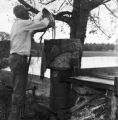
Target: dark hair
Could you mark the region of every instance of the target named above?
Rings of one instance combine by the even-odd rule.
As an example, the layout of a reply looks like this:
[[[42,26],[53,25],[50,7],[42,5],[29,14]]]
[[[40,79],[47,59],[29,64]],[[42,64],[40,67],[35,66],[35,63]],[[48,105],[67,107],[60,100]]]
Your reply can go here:
[[[18,5],[14,7],[13,10],[14,13],[17,18],[24,19],[29,19],[29,15],[27,7],[26,9],[23,5]]]

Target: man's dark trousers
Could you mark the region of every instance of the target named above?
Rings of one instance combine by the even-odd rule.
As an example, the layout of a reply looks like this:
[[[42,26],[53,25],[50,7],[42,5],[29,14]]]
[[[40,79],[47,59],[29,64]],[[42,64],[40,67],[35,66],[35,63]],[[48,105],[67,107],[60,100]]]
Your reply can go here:
[[[12,74],[12,81],[13,91],[11,103],[11,110],[10,114],[8,118],[8,120],[20,120],[20,110],[24,104],[25,93],[27,84],[27,80],[28,68],[27,56],[23,55],[19,55],[15,53],[14,53],[10,55],[9,61],[10,67]]]

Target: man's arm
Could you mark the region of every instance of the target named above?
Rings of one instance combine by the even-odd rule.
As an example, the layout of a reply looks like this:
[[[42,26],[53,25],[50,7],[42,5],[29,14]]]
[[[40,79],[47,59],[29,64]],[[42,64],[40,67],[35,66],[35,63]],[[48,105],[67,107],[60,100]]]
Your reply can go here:
[[[40,20],[40,22],[43,18],[43,14],[42,11],[40,12],[34,16],[34,20]]]
[[[26,26],[25,24],[23,28],[25,31],[29,31],[40,30],[45,29],[47,26],[48,28],[49,22],[48,18],[45,18],[40,21],[38,20],[35,20],[31,22],[28,24],[27,22]]]

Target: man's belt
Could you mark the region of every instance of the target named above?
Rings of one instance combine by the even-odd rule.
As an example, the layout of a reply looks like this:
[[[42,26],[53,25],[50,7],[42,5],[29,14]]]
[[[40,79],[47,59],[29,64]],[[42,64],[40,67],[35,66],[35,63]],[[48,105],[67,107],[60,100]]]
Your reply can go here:
[[[25,55],[21,55],[16,53],[12,53],[11,55],[19,56],[20,57],[27,58],[29,56]]]

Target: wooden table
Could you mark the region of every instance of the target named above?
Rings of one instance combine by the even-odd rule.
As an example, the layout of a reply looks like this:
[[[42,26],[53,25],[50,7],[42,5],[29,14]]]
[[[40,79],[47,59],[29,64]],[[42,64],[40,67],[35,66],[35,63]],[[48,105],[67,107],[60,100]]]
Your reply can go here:
[[[105,68],[95,68],[87,69],[83,69],[80,71],[80,75],[76,76],[70,77],[69,81],[76,84],[80,85],[91,86],[89,87],[100,88],[105,89],[114,90],[114,86],[115,88],[118,81],[118,77],[117,79],[118,76],[116,75],[116,71],[118,68],[116,67],[107,67]]]
[[[87,76],[83,76],[71,77],[71,81],[74,83],[78,84],[79,85],[83,85],[93,87],[106,89],[113,90],[114,88],[114,83],[115,77],[112,78],[114,79],[107,79],[95,77],[86,75]]]
[[[79,75],[77,76],[70,77],[69,80],[72,84],[78,85],[78,87],[82,85],[82,86],[86,86],[92,88],[98,88],[103,89],[103,91],[105,90],[106,92],[102,94],[105,94],[105,109],[104,107],[105,113],[105,118],[103,119],[108,120],[112,120],[109,118],[114,118],[115,115],[116,119],[118,119],[116,115],[117,114],[118,114],[117,108],[117,104],[118,103],[114,102],[118,100],[118,81],[117,70],[118,68],[114,67],[109,67],[105,68],[99,68],[83,69],[81,70]],[[94,95],[90,96],[87,98],[85,95],[85,99],[83,103],[77,104],[73,107],[71,108],[71,112],[77,111],[78,110],[87,105],[88,105],[88,104],[92,99],[94,102]],[[113,111],[114,107],[116,108],[116,111]],[[81,94],[79,93],[79,94],[81,98]],[[97,95],[96,92],[95,95]],[[81,92],[79,91],[77,92]]]

